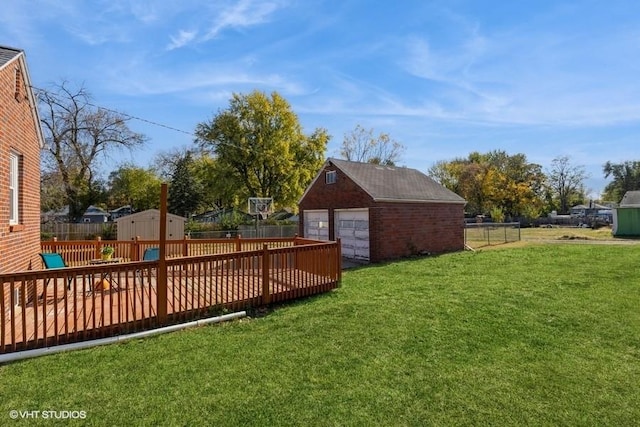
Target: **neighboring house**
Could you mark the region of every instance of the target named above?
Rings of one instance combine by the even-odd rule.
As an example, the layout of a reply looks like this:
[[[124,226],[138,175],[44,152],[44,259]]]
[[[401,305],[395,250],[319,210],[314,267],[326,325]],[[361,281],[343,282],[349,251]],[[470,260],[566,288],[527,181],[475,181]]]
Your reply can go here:
[[[67,205],[56,211],[52,210],[45,212],[41,213],[41,223],[54,222],[68,222],[69,214],[69,206]]]
[[[0,46],[0,164],[0,205],[0,273],[42,268],[38,254],[40,250],[40,151],[45,146],[37,106],[37,101],[32,91],[24,50]]]
[[[117,227],[117,240],[134,240],[138,237],[143,240],[159,240],[160,236],[160,211],[156,209],[150,209],[119,218],[115,220]],[[168,213],[166,228],[167,232],[166,237],[170,240],[175,240],[184,239],[185,231],[184,233],[186,218],[173,214]]]
[[[109,216],[110,214],[109,220],[114,221],[119,218],[135,213],[130,205],[126,205],[110,211],[109,212]]]
[[[85,223],[106,223],[109,218],[109,213],[102,209],[98,207],[91,205],[87,209],[84,213],[80,221],[80,222]]]
[[[253,220],[252,216],[235,208],[227,208],[221,209],[208,211],[197,215],[192,216],[192,219],[197,222],[208,223],[212,223],[217,224],[223,222],[223,220],[236,220],[239,222],[249,222]]]
[[[324,240],[336,240],[340,237],[343,257],[368,262],[375,262],[419,254],[455,251],[464,249],[464,212],[465,200],[422,173],[414,169],[378,165],[334,159],[328,159],[305,192],[299,202],[299,233],[305,237]]]
[[[596,203],[591,203],[587,205],[582,204],[574,206],[570,209],[570,215],[573,217],[584,218],[582,217],[601,216],[606,216],[607,214],[612,215],[612,208],[609,206]]]
[[[286,209],[282,209],[268,216],[270,220],[281,221],[297,222],[298,218],[295,214]]]
[[[640,191],[627,191],[624,196],[618,208],[614,209],[612,232],[614,236],[621,237],[636,237],[640,236]]]

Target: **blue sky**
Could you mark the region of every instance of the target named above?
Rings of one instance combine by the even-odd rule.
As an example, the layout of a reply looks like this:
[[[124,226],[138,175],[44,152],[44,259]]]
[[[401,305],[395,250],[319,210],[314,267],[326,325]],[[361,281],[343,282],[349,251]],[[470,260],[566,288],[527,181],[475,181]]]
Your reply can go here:
[[[120,155],[107,164],[129,161],[147,167],[157,152],[193,145],[191,133],[199,122],[210,120],[219,110],[227,107],[232,93],[248,93],[254,89],[282,94],[298,115],[306,133],[323,126],[333,136],[326,156],[336,156],[344,135],[359,125],[387,134],[407,147],[400,164],[425,171],[436,161],[464,157],[472,151],[506,150],[509,154],[525,153],[529,161],[548,167],[555,156],[569,155],[573,164],[585,166],[591,177],[586,183],[596,198],[607,183],[601,172],[604,161],[640,160],[640,2],[619,0],[602,1],[402,0],[396,2],[284,0],[191,0],[169,1],[131,0],[4,0],[0,12],[0,44],[25,49],[33,85],[40,88],[63,79],[86,85],[97,104],[184,131],[178,132],[137,120],[130,123],[131,128],[151,138],[145,149]]]

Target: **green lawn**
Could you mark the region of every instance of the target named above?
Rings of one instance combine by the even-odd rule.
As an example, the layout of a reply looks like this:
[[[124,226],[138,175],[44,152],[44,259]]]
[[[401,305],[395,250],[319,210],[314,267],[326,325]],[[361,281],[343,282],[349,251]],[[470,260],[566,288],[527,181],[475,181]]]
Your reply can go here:
[[[27,425],[27,420],[10,421],[9,410],[86,410],[85,425],[283,425],[300,426],[323,425],[572,425],[637,425],[640,414],[640,246],[553,245],[458,253],[367,267],[346,272],[340,290],[273,310],[266,316],[169,334],[144,340],[55,355],[0,366],[0,425]],[[56,425],[56,421],[39,419],[30,424]]]

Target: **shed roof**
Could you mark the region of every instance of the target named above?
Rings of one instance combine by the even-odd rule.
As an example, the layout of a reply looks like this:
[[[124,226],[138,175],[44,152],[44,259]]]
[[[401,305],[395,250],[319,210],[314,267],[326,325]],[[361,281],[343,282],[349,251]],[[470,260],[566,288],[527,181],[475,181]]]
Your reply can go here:
[[[465,199],[446,188],[428,176],[418,170],[404,167],[396,167],[349,161],[339,159],[329,158],[313,182],[322,174],[327,165],[332,165],[339,169],[360,187],[371,196],[374,201],[409,202],[429,202],[466,203]]]
[[[620,203],[620,207],[640,207],[640,191],[627,191],[624,196],[621,202]]]

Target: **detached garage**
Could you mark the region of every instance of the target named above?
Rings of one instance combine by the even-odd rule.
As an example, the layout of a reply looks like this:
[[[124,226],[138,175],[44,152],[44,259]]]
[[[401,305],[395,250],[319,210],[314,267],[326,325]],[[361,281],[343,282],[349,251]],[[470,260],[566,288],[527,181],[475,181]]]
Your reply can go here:
[[[326,240],[341,240],[343,257],[364,262],[376,262],[424,253],[440,253],[464,249],[464,212],[465,200],[415,169],[385,166],[334,159],[328,159],[305,192],[299,202],[300,220],[300,232],[304,237]]]

